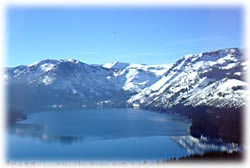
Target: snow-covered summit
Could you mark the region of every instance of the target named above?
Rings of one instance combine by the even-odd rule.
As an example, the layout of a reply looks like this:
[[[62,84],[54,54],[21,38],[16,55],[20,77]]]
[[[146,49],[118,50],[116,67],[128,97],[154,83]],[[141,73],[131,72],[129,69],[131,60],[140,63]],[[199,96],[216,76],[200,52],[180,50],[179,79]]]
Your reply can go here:
[[[120,70],[125,68],[130,65],[129,63],[125,63],[117,61],[109,63],[107,63],[102,66],[109,69],[113,68],[111,69],[116,69]]]

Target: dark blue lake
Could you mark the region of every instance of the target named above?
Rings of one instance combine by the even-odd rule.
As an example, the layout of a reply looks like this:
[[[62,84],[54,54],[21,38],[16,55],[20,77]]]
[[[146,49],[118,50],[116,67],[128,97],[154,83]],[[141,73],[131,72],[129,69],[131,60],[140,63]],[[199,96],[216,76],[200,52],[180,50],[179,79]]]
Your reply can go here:
[[[60,109],[51,111],[35,112],[29,115],[27,120],[15,123],[8,127],[7,146],[7,159],[11,161],[22,161],[26,160],[47,161],[67,160],[78,161],[129,161],[152,160],[152,161],[184,156],[194,153],[201,153],[212,150],[229,151],[237,150],[238,146],[234,144],[216,143],[206,139],[198,139],[191,137],[188,130],[191,123],[187,118],[180,116],[161,113],[137,109],[121,108],[117,108],[109,109],[92,109],[66,110]]]

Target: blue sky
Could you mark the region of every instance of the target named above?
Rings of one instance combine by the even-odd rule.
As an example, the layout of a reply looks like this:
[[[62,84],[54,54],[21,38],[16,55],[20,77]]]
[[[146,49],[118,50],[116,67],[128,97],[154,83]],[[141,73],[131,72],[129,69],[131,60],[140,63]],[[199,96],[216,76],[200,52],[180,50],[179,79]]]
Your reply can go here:
[[[168,7],[108,7],[39,7],[19,7],[10,6],[7,10],[7,66],[14,66],[18,65],[31,64],[39,60],[50,58],[51,59],[65,59],[70,58],[80,60],[87,63],[94,64],[100,64],[115,61],[150,64],[162,64],[173,63],[178,59],[187,54],[196,53],[223,48],[238,47],[243,47],[243,31],[244,25],[243,10],[239,7],[222,7],[224,8],[206,7],[192,8],[184,7],[180,8]]]

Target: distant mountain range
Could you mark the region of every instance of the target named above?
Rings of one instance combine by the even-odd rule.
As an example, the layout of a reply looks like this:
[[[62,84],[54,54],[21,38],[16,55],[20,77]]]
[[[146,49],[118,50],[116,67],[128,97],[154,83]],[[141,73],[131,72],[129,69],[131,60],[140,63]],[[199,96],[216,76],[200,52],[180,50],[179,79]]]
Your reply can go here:
[[[89,65],[76,60],[69,59],[65,60],[54,60],[48,59],[26,66],[23,65],[6,69],[5,78],[8,85],[8,97],[10,108],[20,111],[25,111],[29,110],[33,111],[38,109],[45,108],[89,107],[110,106],[125,106],[128,99],[142,90],[150,86],[161,78],[164,73],[169,69],[170,65],[145,65],[116,62],[103,65]]]
[[[5,79],[8,85],[8,97],[9,103],[12,109],[19,110],[46,108],[80,107],[119,106],[130,106],[153,107],[164,109],[171,109],[172,106],[179,105],[189,106],[190,105],[194,107],[199,106],[228,107],[243,107],[246,103],[246,98],[248,94],[246,91],[247,83],[243,80],[248,66],[241,50],[236,48],[225,49],[197,54],[188,55],[179,60],[174,65],[149,65],[133,64],[118,62],[109,63],[102,65],[89,65],[73,59],[57,60],[48,59],[37,62],[31,65],[23,65],[15,67],[6,68]]]

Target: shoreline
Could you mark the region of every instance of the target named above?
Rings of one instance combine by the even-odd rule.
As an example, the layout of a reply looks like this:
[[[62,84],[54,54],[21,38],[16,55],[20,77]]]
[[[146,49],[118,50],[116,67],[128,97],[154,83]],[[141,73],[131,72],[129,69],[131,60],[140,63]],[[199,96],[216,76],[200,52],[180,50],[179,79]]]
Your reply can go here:
[[[244,110],[243,112],[244,107],[238,108],[220,108],[208,107],[204,106],[200,107],[185,106],[179,105],[180,106],[175,106],[169,109],[152,107],[141,107],[141,109],[150,110],[163,113],[172,114],[177,114],[186,117],[191,121],[190,132],[191,136],[198,138],[204,136],[210,138],[220,139],[225,142],[234,143],[240,144],[238,145],[244,144],[243,137],[243,133],[244,125],[243,120]]]
[[[244,153],[242,152],[237,152],[235,151],[231,153],[225,152],[207,152],[202,155],[195,154],[184,157],[183,157],[176,159],[170,159],[169,162],[176,161],[188,161],[186,162],[193,161],[237,161],[239,162],[243,160],[244,158]]]

